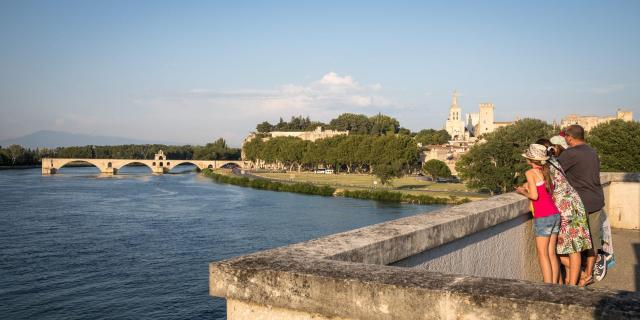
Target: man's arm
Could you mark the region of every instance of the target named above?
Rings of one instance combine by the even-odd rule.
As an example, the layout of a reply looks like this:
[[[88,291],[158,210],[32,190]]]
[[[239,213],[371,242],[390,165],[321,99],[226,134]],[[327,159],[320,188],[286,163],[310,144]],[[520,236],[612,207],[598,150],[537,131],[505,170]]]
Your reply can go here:
[[[562,168],[565,172],[568,172],[576,163],[575,158],[571,151],[567,150],[566,150],[560,154],[558,158],[558,160]]]

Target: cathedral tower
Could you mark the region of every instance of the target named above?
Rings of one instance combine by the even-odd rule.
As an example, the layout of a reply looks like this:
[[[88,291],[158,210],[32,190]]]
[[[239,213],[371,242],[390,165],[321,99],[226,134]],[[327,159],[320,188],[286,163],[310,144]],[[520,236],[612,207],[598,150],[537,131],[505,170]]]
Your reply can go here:
[[[447,118],[445,130],[446,130],[452,138],[452,140],[460,141],[461,140],[465,140],[465,123],[462,117],[462,113],[461,109],[458,105],[458,100],[457,102],[458,95],[457,91],[454,91],[452,97],[452,103],[450,107],[448,119]]]

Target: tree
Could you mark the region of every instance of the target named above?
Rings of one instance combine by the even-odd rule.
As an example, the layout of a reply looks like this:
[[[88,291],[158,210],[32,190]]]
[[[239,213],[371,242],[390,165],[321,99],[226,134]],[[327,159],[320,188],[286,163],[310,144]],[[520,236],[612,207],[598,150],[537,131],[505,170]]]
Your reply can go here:
[[[264,121],[256,126],[256,128],[257,132],[262,133],[267,133],[273,131],[274,127],[273,125],[266,121]]]
[[[516,122],[512,125],[500,128],[484,136],[485,141],[478,143],[462,156],[456,164],[456,170],[469,188],[488,191],[492,194],[507,192],[513,190],[515,186],[524,182],[524,175],[527,165],[521,155],[528,145],[540,138],[549,137],[554,133],[553,128],[544,121],[533,119],[524,119]]]
[[[379,178],[382,184],[388,184],[392,178],[397,177],[401,177],[403,173],[402,172],[402,167],[397,161],[392,163],[383,163],[375,165],[374,175]]]
[[[597,126],[592,129],[587,136],[587,142],[598,152],[601,164],[601,171],[640,172],[640,123],[633,121],[614,120]]]
[[[397,133],[400,127],[399,123],[397,119],[381,114],[377,114],[379,115],[372,116],[369,120],[371,124],[370,134],[377,135],[393,134]]]
[[[25,150],[22,146],[15,144],[8,146],[8,150],[9,156],[11,160],[11,165],[14,166],[19,159],[23,157]]]
[[[411,136],[412,136],[412,134],[411,130],[408,129],[403,127],[400,127],[398,130],[398,134],[402,135]]]
[[[439,145],[444,144],[451,140],[451,137],[446,130],[424,129],[417,133],[415,137],[416,142],[422,144],[423,146],[428,145]]]
[[[434,180],[440,177],[451,177],[451,172],[448,166],[442,161],[435,159],[431,159],[426,162],[423,166],[423,170],[431,175]]]
[[[350,134],[369,134],[371,127],[370,120],[366,115],[360,114],[347,113],[343,113],[336,118],[331,120],[329,124],[333,129],[343,131],[349,131]]]

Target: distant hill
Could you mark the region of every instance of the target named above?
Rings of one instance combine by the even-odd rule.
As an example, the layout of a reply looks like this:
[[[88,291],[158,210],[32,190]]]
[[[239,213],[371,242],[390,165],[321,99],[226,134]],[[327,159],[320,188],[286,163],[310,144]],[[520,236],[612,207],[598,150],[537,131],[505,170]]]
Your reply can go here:
[[[55,147],[81,146],[88,145],[112,145],[135,144],[164,144],[175,145],[180,143],[165,141],[151,141],[127,138],[123,137],[103,136],[71,133],[67,132],[43,130],[39,131],[20,137],[12,139],[0,140],[0,146],[6,147],[12,144],[17,144],[27,148],[34,149],[40,147],[54,148]]]

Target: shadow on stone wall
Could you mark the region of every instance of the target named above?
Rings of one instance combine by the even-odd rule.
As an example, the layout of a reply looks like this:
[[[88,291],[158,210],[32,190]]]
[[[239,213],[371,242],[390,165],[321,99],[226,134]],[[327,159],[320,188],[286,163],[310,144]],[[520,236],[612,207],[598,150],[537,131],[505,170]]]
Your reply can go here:
[[[522,225],[522,224],[527,221],[520,218],[516,218],[491,227],[476,233],[469,235],[457,240],[423,252],[399,261],[392,264],[392,266],[411,267],[421,265],[430,261],[444,256],[461,250],[469,246],[474,245],[495,236]]]
[[[599,301],[594,311],[593,318],[596,319],[620,319],[622,315],[615,312],[618,310],[629,309],[631,306],[632,310],[627,311],[628,313],[626,318],[634,318],[640,314],[640,304],[629,304],[629,297],[635,297],[636,300],[640,298],[640,291],[632,292],[623,291],[613,296]],[[633,250],[636,263],[633,268],[635,285],[636,288],[640,288],[640,244],[633,244]]]

